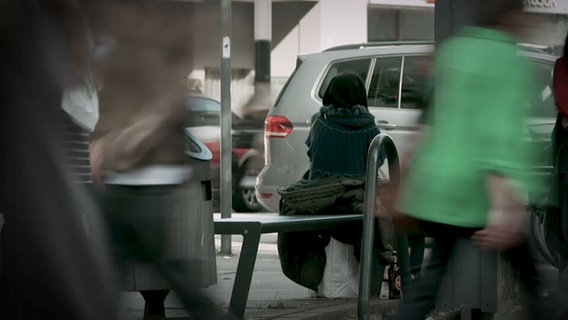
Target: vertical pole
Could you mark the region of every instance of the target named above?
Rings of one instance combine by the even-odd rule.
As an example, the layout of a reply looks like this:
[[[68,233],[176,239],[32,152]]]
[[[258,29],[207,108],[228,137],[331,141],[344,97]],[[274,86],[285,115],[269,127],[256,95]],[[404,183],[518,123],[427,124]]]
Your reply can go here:
[[[369,147],[367,162],[367,172],[365,182],[364,211],[363,222],[363,239],[361,248],[360,263],[360,278],[358,298],[358,320],[368,320],[370,315],[370,305],[369,307],[371,271],[372,264],[374,229],[374,214],[377,173],[377,166],[379,150],[382,143],[382,137],[379,135],[374,138]]]
[[[221,65],[221,167],[220,200],[221,218],[230,218],[232,209],[232,180],[231,167],[232,161],[231,116],[231,0],[221,0],[221,48],[222,52]],[[231,235],[222,235],[221,240],[221,253],[227,255],[231,254]]]
[[[272,23],[272,0],[254,0],[254,20],[255,54],[255,84],[261,83],[270,85],[271,69],[270,71],[271,63],[271,45]]]
[[[243,111],[247,117],[258,121],[258,123],[262,123],[264,119],[266,112],[272,104],[271,97],[271,47],[272,25],[272,0],[254,0],[254,29],[255,51],[255,65],[254,94],[250,99],[243,107]]]
[[[360,259],[360,277],[358,299],[358,320],[368,320],[370,317],[370,310],[369,301],[370,297],[373,248],[375,213],[375,203],[378,163],[379,152],[383,147],[386,150],[389,170],[390,183],[398,184],[398,180],[400,176],[400,170],[397,150],[391,138],[386,134],[378,134],[372,141],[369,146],[366,166],[365,193],[364,200],[363,236]],[[399,256],[402,254],[408,254],[408,248],[405,241],[399,247]],[[403,275],[409,270],[408,263],[401,265]],[[403,288],[407,283],[408,279],[403,276],[402,281]]]

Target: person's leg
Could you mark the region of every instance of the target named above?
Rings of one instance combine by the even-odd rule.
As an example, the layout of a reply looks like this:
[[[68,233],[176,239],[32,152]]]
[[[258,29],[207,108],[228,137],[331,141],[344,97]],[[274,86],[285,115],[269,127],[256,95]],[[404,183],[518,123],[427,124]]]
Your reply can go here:
[[[135,259],[154,264],[157,270],[168,283],[193,319],[221,319],[226,313],[212,299],[200,290],[197,284],[201,282],[201,276],[200,261],[194,260],[189,257],[170,257],[165,255],[166,248],[167,228],[166,219],[168,215],[167,210],[176,210],[175,197],[171,193],[177,186],[172,185],[168,186],[148,186],[131,188],[133,191],[129,197],[129,201],[132,205],[131,211],[133,215],[128,219],[130,225],[133,229],[136,245],[133,252]]]
[[[103,206],[111,235],[115,264],[120,273],[119,283],[122,283],[127,275],[128,266],[137,262],[148,263],[160,256],[163,247],[164,237],[164,220],[157,214],[152,214],[153,211],[160,212],[161,206],[155,198],[157,191],[151,190],[152,187],[115,185],[106,185],[103,195]],[[164,301],[169,291],[165,288],[156,288],[156,290],[144,290],[140,292],[145,301],[144,320],[152,320],[165,319],[165,312]]]
[[[142,318],[145,320],[161,320],[165,319],[165,311],[164,302],[166,298],[169,293],[169,290],[142,290],[140,292],[143,297],[145,301],[144,317]]]
[[[559,262],[559,266],[558,271],[559,271],[558,280],[558,315],[557,319],[568,319],[568,259],[565,257],[561,257]]]
[[[540,283],[539,280],[538,273],[535,266],[535,261],[531,253],[527,242],[525,240],[524,242],[502,253],[503,257],[508,261],[513,269],[518,271],[520,282],[523,292],[523,299],[529,310],[528,317],[532,320],[547,318],[548,315],[544,315],[541,305],[541,300],[539,296]],[[560,319],[566,319],[565,317]]]
[[[435,304],[436,298],[441,282],[446,271],[448,261],[453,251],[455,243],[460,233],[455,230],[454,227],[431,223],[421,223],[424,227],[431,231],[435,239],[432,254],[431,261],[426,267],[423,276],[419,277],[412,282],[408,289],[404,289],[402,304],[399,306],[397,314],[392,317],[391,320],[421,320],[425,319],[426,315],[435,308]]]
[[[199,320],[226,319],[230,318],[228,311],[224,310],[210,297],[199,288],[196,284],[200,282],[198,268],[200,261],[189,259],[179,259],[177,260],[167,260],[158,262],[157,267],[161,274],[171,286],[176,293],[179,300],[190,315],[192,319]]]
[[[425,236],[421,234],[414,234],[410,236],[409,235],[408,244],[410,251],[410,271],[412,276],[416,277],[420,275],[421,270],[424,256],[425,246]]]

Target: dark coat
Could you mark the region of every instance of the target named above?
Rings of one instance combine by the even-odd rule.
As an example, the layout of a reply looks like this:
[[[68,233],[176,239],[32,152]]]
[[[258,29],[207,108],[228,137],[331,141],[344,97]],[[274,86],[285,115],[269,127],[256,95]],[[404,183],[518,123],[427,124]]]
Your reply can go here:
[[[553,150],[553,155],[555,160],[550,191],[546,218],[545,222],[546,232],[546,242],[556,251],[564,256],[568,256],[568,144],[566,143],[568,136],[568,131],[561,126],[562,116],[563,115],[559,114],[552,136]]]
[[[323,104],[318,113],[312,117],[312,127],[306,142],[308,149],[307,154],[310,160],[310,169],[308,179],[296,183],[283,190],[281,203],[280,214],[292,215],[299,214],[363,214],[364,182],[368,148],[373,139],[380,133],[374,122],[374,116],[368,112],[366,94],[364,83],[357,75],[350,73],[343,73],[332,79],[323,97]],[[282,270],[287,277],[299,284],[316,291],[322,279],[326,261],[325,248],[332,237],[341,242],[353,245],[355,258],[359,259],[361,236],[361,226],[348,224],[332,232],[304,232],[278,233],[278,247]],[[379,261],[384,264],[391,263],[392,255],[383,253],[392,253],[391,249],[377,251]],[[388,246],[379,235],[375,239],[377,249]],[[385,161],[385,153],[381,152],[379,166]]]
[[[350,109],[327,106],[322,107],[315,119],[306,142],[308,149],[307,153],[310,160],[310,180],[326,177],[364,177],[366,172],[366,163],[368,147],[375,136],[380,133],[374,121],[374,116],[368,112],[364,106],[358,105]],[[384,153],[381,153],[380,164],[384,161]]]

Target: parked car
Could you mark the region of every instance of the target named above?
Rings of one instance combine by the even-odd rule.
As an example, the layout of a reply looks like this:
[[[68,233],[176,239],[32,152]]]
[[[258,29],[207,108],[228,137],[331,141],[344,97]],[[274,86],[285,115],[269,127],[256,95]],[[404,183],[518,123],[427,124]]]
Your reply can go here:
[[[232,113],[232,128],[231,132],[232,138],[232,208],[238,212],[257,212],[263,210],[262,205],[257,201],[254,190],[256,177],[259,172],[258,166],[252,165],[262,160],[262,154],[254,148],[254,139],[261,133],[263,129],[254,129],[247,121]],[[217,212],[220,206],[220,181],[221,177],[220,170],[221,130],[220,125],[221,105],[218,100],[199,94],[191,94],[186,97],[185,104],[190,111],[192,115],[188,122],[187,132],[198,138],[210,151],[212,155],[211,164],[211,172],[214,207]]]
[[[322,104],[322,97],[330,81],[335,75],[348,70],[357,74],[365,81],[368,97],[369,109],[375,116],[377,127],[392,137],[400,156],[409,149],[412,140],[417,131],[417,122],[422,112],[420,105],[426,79],[423,72],[423,67],[434,51],[434,44],[425,42],[394,42],[390,43],[349,45],[332,48],[323,52],[299,56],[295,70],[288,80],[269,112],[265,121],[265,165],[257,178],[256,191],[259,202],[271,211],[278,211],[280,198],[276,190],[298,180],[310,167],[305,143],[309,130],[309,122],[312,115],[318,111]],[[556,115],[551,83],[553,64],[556,57],[543,51],[527,47],[520,48],[519,52],[535,70],[539,87],[539,95],[520,108],[529,107],[533,116],[528,123],[531,129],[527,131],[527,141],[539,144],[541,148],[546,148]],[[541,164],[550,164],[550,159],[545,156],[547,152],[541,152]],[[533,137],[528,137],[530,131]],[[535,132],[538,137],[534,140]]]

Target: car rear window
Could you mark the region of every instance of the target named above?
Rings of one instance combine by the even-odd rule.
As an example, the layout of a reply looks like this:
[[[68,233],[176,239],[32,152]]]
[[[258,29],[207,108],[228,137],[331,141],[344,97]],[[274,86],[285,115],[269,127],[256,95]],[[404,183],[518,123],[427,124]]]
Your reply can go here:
[[[298,57],[296,64],[296,66],[294,70],[280,91],[274,103],[274,107],[277,107],[282,96],[282,95],[286,90],[288,86],[291,82],[300,66],[301,66],[303,60],[302,60],[299,58]]]
[[[371,58],[366,58],[364,59],[359,59],[344,61],[335,62],[329,67],[323,80],[320,89],[318,90],[318,94],[319,98],[323,98],[323,96],[328,87],[330,82],[333,77],[343,72],[352,72],[360,76],[363,81],[366,80],[370,64]]]

